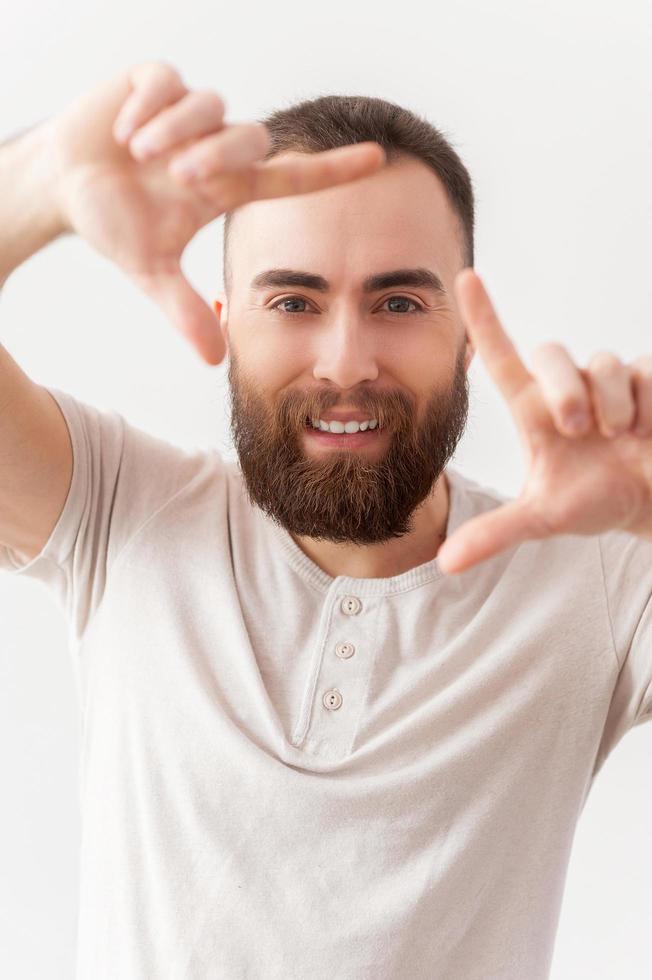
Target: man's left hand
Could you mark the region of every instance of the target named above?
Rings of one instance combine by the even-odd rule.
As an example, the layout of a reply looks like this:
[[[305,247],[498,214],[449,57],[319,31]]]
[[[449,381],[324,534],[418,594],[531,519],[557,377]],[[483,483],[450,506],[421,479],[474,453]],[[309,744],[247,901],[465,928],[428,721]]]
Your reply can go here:
[[[463,269],[454,282],[461,316],[470,338],[509,407],[528,457],[527,479],[519,497],[464,523],[444,542],[436,557],[447,574],[461,571],[523,541],[561,534],[595,535],[615,528],[652,540],[652,355],[643,356],[627,365],[609,351],[596,354],[585,369],[578,367],[562,344],[546,343],[534,351],[532,370],[528,371],[500,322],[479,276],[470,268]],[[579,418],[577,427],[572,425],[573,416]]]

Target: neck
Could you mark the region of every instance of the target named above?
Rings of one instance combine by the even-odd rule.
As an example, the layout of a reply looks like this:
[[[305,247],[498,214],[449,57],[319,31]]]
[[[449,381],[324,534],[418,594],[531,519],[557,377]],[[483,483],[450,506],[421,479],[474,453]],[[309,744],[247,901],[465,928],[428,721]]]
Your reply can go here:
[[[360,578],[390,577],[400,574],[435,558],[444,540],[448,519],[450,492],[445,472],[440,475],[429,496],[415,511],[413,517],[414,528],[403,536],[374,544],[359,545],[318,540],[309,537],[292,534],[294,540],[304,553],[324,571],[333,577],[342,575]]]

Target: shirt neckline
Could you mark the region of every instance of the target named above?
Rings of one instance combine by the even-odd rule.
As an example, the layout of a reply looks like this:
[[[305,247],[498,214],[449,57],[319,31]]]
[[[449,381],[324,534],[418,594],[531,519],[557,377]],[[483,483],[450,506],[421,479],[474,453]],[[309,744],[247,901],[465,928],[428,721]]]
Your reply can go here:
[[[447,577],[440,567],[436,557],[394,576],[361,578],[346,575],[332,576],[315,563],[296,543],[287,529],[276,523],[266,514],[262,514],[265,521],[269,523],[280,546],[282,554],[300,576],[319,591],[325,593],[334,588],[339,591],[361,595],[387,595],[403,592]],[[446,528],[446,538],[462,521],[463,514],[464,490],[461,474],[449,467],[445,471],[449,488],[449,507]]]

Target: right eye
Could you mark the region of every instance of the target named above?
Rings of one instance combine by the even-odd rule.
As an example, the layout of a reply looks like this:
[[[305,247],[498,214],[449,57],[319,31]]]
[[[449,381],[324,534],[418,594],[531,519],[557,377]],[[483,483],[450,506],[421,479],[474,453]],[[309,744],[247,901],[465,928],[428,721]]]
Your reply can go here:
[[[305,299],[297,296],[293,296],[289,297],[285,297],[275,302],[270,308],[277,310],[283,314],[288,315],[294,315],[305,312],[305,310],[291,311],[284,309],[280,309],[281,304],[290,303],[306,303]]]

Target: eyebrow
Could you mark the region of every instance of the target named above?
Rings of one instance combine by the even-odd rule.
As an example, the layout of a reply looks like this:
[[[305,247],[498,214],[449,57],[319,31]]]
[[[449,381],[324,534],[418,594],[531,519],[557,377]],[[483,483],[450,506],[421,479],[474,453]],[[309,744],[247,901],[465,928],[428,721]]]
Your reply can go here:
[[[368,294],[382,289],[407,286],[424,288],[442,294],[447,293],[439,275],[424,267],[398,269],[369,276],[362,283],[363,293]],[[264,270],[251,281],[251,289],[255,292],[272,287],[301,287],[325,293],[329,291],[330,285],[326,279],[319,275],[301,271],[283,268]]]

